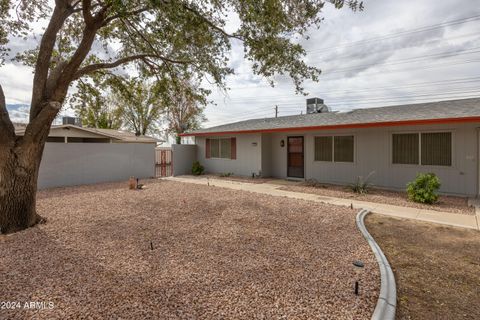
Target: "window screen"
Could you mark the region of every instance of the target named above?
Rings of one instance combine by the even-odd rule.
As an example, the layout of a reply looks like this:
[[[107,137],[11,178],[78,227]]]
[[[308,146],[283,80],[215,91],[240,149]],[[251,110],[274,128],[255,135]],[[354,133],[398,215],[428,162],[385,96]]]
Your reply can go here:
[[[354,162],[354,136],[334,136],[334,162]]]
[[[226,158],[230,159],[231,157],[231,139],[229,138],[227,139],[220,139],[220,158]]]
[[[451,166],[452,158],[452,141],[450,132],[442,132],[438,133],[421,133],[421,161],[422,165],[432,165],[447,166]]]
[[[331,136],[326,136],[324,137],[315,137],[315,151],[314,149],[315,155],[315,161],[330,161],[334,160],[332,158],[333,146],[332,144],[333,140]]]
[[[220,156],[220,146],[219,139],[210,139],[210,157],[213,158],[219,158]]]
[[[392,149],[392,160],[393,164],[419,164],[419,135],[416,133],[410,133],[406,134],[393,134]]]

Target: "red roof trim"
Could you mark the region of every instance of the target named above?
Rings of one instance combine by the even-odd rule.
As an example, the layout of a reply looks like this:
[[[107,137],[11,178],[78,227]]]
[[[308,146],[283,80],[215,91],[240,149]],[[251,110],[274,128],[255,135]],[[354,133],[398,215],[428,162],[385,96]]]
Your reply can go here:
[[[301,127],[285,128],[263,129],[232,131],[213,132],[195,133],[187,133],[179,134],[182,136],[209,136],[231,134],[265,133],[281,132],[304,131],[312,131],[321,130],[338,129],[361,128],[365,128],[386,127],[391,126],[414,125],[440,124],[457,123],[480,122],[480,117],[465,117],[461,118],[453,118],[433,119],[413,120],[395,121],[383,122],[367,123],[347,124]]]

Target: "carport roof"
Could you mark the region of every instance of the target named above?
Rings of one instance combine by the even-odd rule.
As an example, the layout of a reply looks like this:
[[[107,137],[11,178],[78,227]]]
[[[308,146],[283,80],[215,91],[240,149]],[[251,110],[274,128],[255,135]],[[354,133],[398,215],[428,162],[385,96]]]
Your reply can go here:
[[[64,129],[71,129],[88,132],[103,138],[110,138],[116,141],[127,143],[152,143],[163,142],[165,141],[148,136],[142,136],[144,135],[137,136],[133,133],[128,131],[111,129],[103,129],[82,127],[69,124],[64,125],[53,125],[50,130],[50,137],[55,130]],[[24,135],[26,125],[23,126],[16,124],[16,129],[15,131],[17,135]]]
[[[232,123],[194,131],[183,134],[183,136],[199,136],[221,134],[254,133],[263,132],[302,131],[330,129],[393,126],[461,122],[480,122],[480,98],[441,101],[425,103],[401,105],[361,109],[357,109],[347,112],[335,112],[308,114],[270,118],[254,119]]]

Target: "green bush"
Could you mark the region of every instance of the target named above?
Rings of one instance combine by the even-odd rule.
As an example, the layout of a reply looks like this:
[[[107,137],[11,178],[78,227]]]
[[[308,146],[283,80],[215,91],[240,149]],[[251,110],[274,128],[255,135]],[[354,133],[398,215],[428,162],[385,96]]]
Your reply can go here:
[[[225,172],[227,173],[220,173],[220,175],[218,176],[223,177],[228,177],[233,176],[233,173],[229,172]]]
[[[407,192],[409,199],[415,202],[430,204],[435,203],[438,199],[438,191],[441,185],[440,179],[433,173],[419,173],[414,181],[407,184]]]
[[[195,175],[199,175],[203,174],[204,170],[204,167],[198,162],[200,161],[195,161],[192,166],[192,174]]]

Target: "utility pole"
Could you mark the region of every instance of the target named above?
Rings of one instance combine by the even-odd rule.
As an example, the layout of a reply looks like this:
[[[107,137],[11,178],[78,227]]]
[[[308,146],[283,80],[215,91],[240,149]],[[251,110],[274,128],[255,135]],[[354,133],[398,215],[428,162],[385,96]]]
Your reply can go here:
[[[275,109],[275,118],[279,117],[278,116],[278,105],[276,105],[274,109]]]

